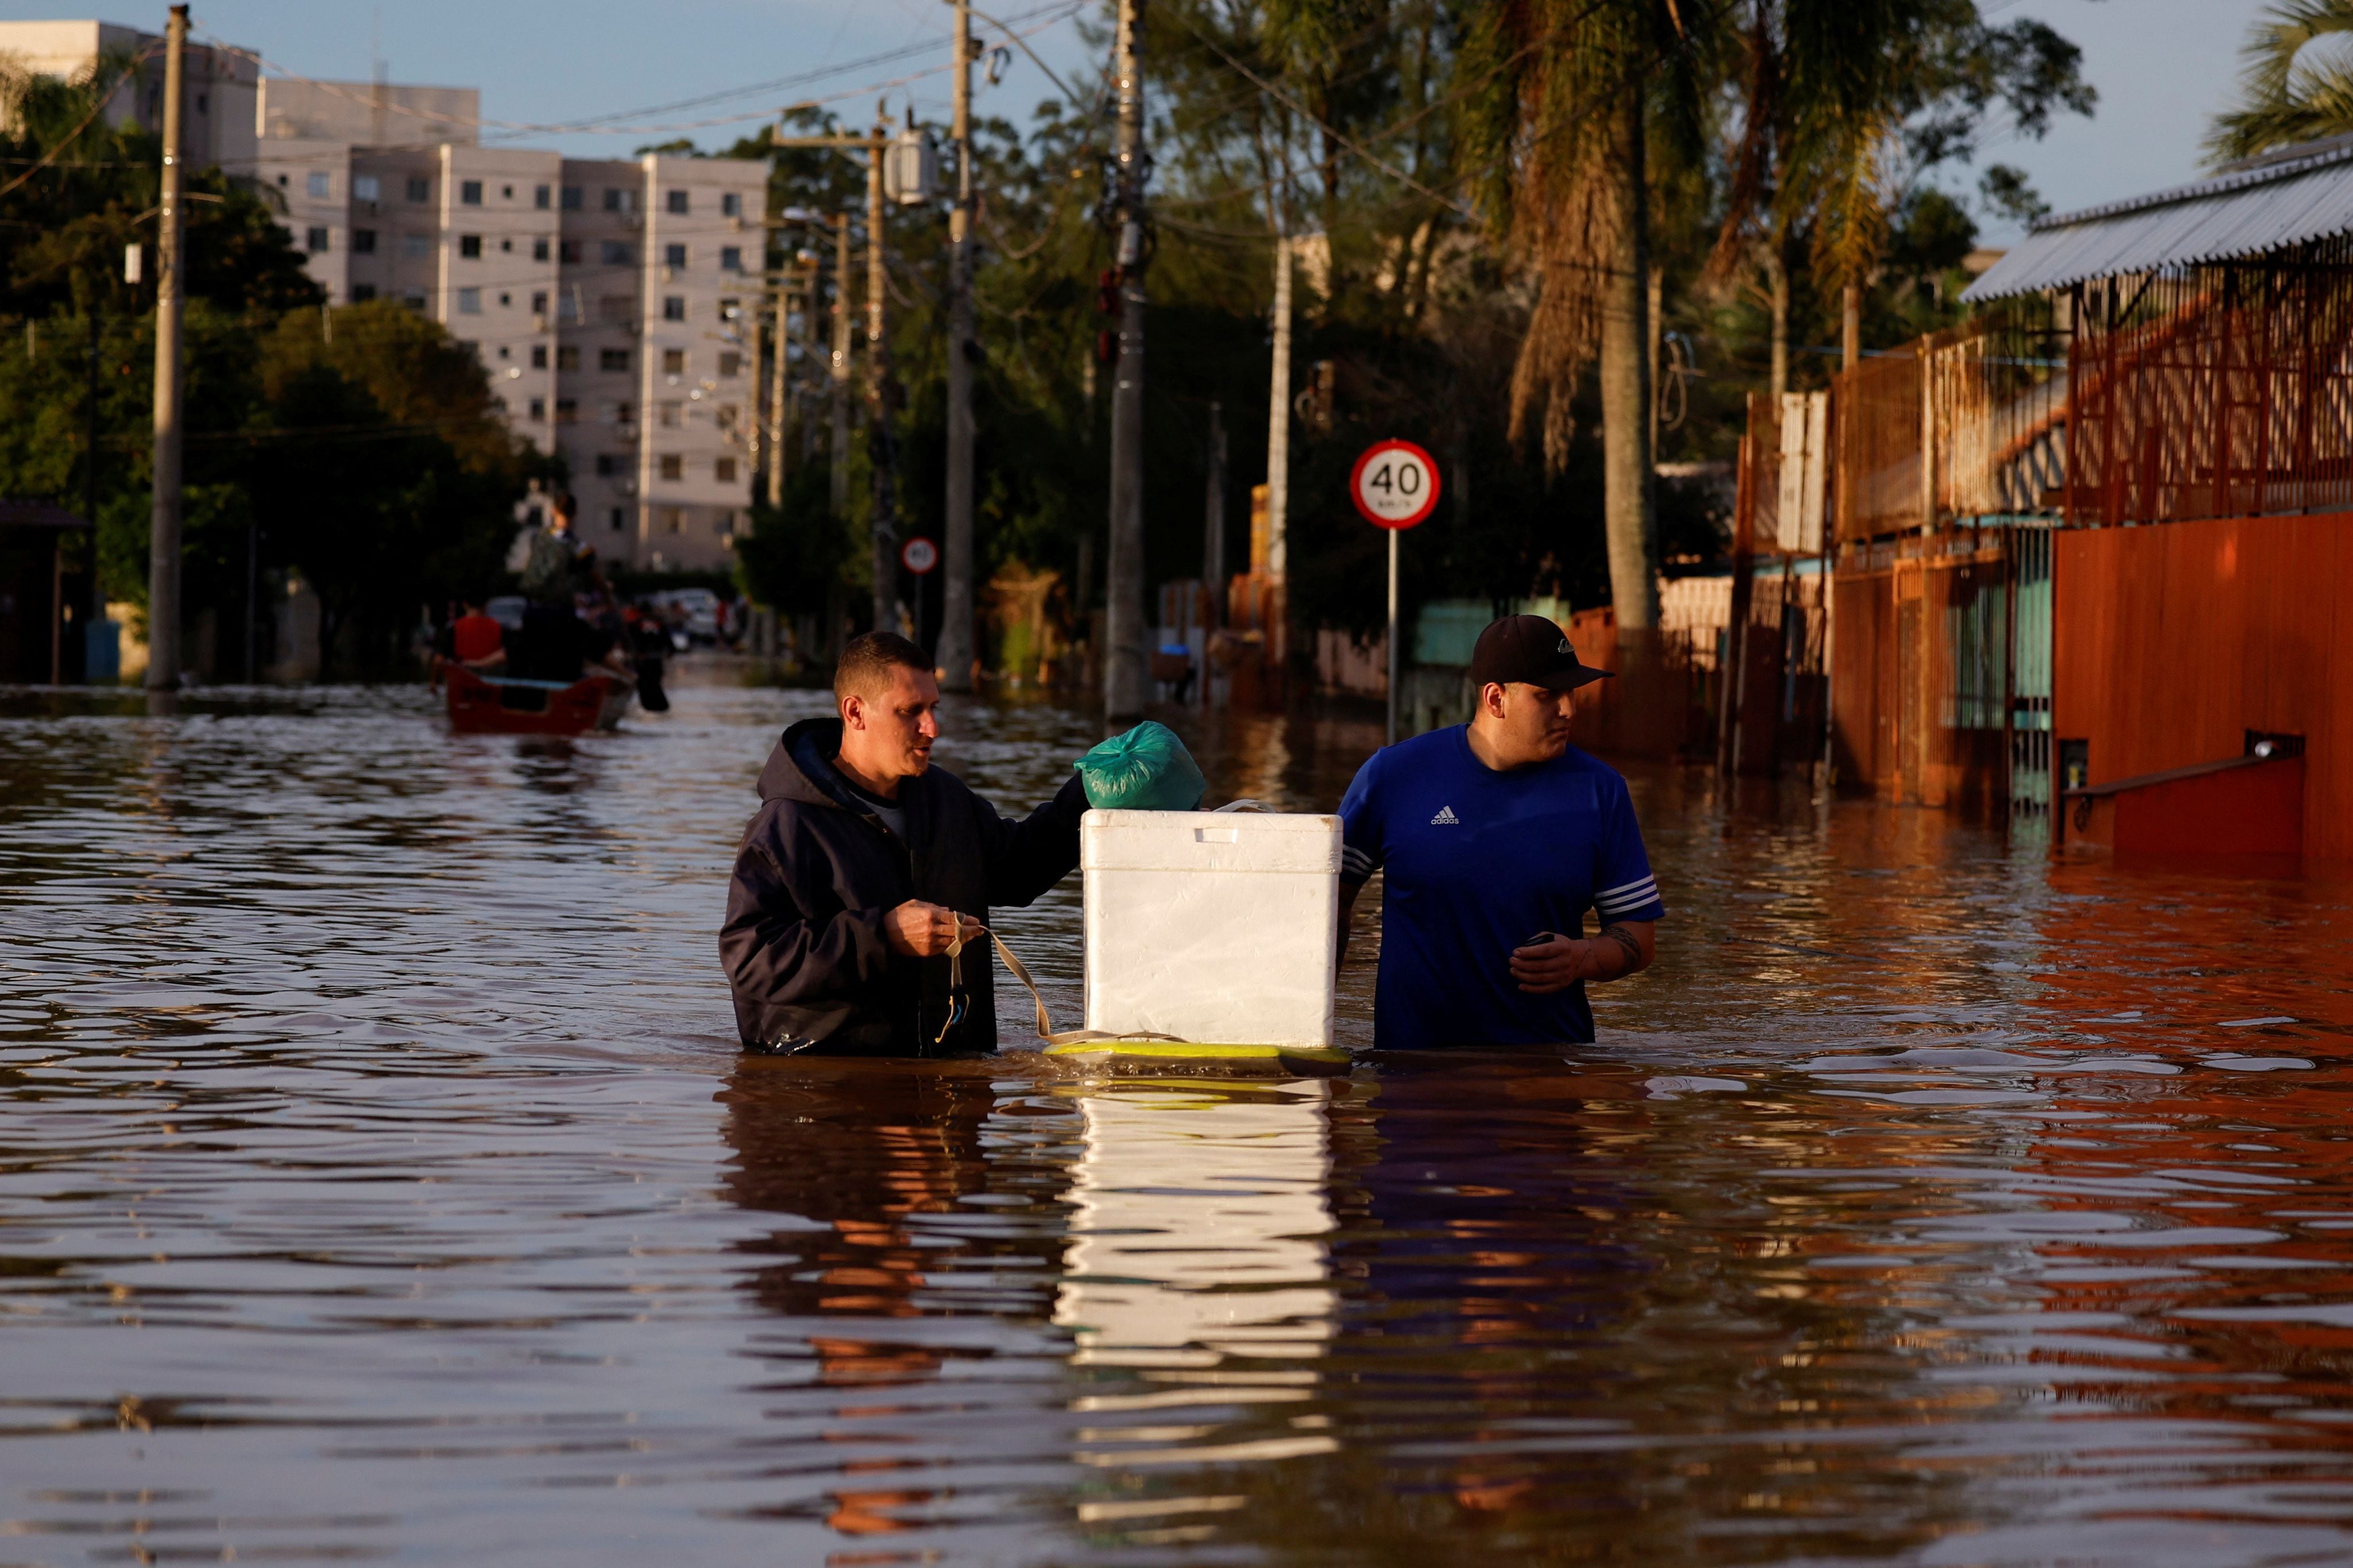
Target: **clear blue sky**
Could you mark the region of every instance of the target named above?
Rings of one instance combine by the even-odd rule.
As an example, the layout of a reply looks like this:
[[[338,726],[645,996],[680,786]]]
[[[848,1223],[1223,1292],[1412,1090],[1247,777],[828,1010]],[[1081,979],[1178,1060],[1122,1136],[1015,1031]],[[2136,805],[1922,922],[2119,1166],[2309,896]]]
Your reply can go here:
[[[769,110],[794,98],[851,92],[839,105],[852,118],[871,112],[878,83],[944,63],[948,11],[941,0],[659,0],[655,4],[575,0],[208,0],[195,10],[199,28],[259,51],[298,75],[365,79],[378,27],[392,80],[480,87],[486,118],[537,123],[568,122],[802,75],[808,79],[642,121],[660,124]],[[2086,73],[2102,96],[2095,120],[2064,119],[2042,142],[1997,137],[1980,160],[2019,163],[2060,209],[2086,205],[2194,178],[2209,118],[2232,97],[2241,43],[2263,0],[1981,0],[1995,20],[2039,16],[2084,47]],[[1022,121],[1051,87],[1018,51],[1001,84],[981,94],[981,110]],[[584,154],[614,156],[657,136],[634,131],[617,134],[531,134],[518,140]],[[1063,20],[1030,42],[1067,79],[1090,64],[1075,22]],[[920,116],[944,117],[946,78],[939,71],[889,89],[895,114],[911,93]],[[164,5],[109,5],[103,17],[160,31]],[[0,16],[21,18],[81,14],[52,5],[0,0]],[[982,9],[1008,20],[1046,10],[1043,0],[988,0]],[[688,132],[706,145],[724,145],[738,131],[713,125]],[[862,67],[854,61],[916,45],[921,54]],[[2000,244],[2013,237],[1989,226],[1987,240]]]

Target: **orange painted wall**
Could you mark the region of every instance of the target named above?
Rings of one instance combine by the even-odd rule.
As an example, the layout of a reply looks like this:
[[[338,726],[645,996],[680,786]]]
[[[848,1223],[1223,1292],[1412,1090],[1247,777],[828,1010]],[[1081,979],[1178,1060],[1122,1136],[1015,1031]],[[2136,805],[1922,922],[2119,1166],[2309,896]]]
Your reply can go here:
[[[2241,754],[2246,729],[2302,733],[2307,742],[2303,842],[2307,858],[2353,861],[2353,513],[2215,520],[2060,533],[2054,575],[2054,732],[2089,741],[2089,782],[2100,783]]]

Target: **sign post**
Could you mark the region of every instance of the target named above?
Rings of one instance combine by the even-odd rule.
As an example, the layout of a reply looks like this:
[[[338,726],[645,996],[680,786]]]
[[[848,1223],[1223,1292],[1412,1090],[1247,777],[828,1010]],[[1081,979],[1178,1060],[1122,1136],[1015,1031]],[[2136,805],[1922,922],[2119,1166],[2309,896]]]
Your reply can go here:
[[[1351,499],[1363,518],[1388,531],[1387,654],[1388,658],[1386,744],[1394,744],[1398,739],[1398,694],[1401,668],[1399,619],[1399,533],[1426,521],[1435,510],[1440,489],[1439,469],[1428,452],[1413,443],[1394,439],[1380,441],[1366,450],[1356,462],[1350,479]]]
[[[924,626],[924,580],[939,564],[941,552],[930,538],[916,536],[905,540],[900,552],[901,564],[916,579],[914,588],[915,614],[915,641],[921,646]]]

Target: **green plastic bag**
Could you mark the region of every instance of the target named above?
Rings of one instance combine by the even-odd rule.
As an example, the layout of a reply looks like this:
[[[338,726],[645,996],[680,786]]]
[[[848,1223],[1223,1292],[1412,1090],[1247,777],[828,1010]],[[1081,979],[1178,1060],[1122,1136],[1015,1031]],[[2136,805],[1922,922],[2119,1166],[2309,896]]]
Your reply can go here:
[[[1198,809],[1206,791],[1206,779],[1179,738],[1162,723],[1146,720],[1122,734],[1104,740],[1076,763],[1090,805],[1099,809],[1193,811]]]

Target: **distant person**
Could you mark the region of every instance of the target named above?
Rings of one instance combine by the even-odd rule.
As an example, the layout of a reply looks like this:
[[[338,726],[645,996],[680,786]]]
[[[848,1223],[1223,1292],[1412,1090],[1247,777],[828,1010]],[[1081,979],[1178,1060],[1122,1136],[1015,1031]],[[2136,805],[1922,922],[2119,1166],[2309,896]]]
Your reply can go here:
[[[573,532],[577,504],[568,491],[551,497],[548,526],[533,539],[521,583],[527,603],[512,674],[533,679],[569,684],[581,679],[586,663],[606,661],[614,639],[601,636],[578,613],[579,595],[593,591],[597,582],[593,555]]]
[[[1355,897],[1377,869],[1386,874],[1376,999],[1376,1047],[1383,1049],[1591,1042],[1595,1032],[1585,985],[1617,980],[1649,966],[1655,955],[1655,923],[1664,914],[1623,777],[1567,742],[1576,689],[1609,673],[1582,666],[1559,626],[1539,616],[1514,616],[1490,624],[1476,642],[1471,671],[1478,703],[1470,722],[1425,733],[1378,752],[1358,771],[1343,801],[1342,949]],[[1598,914],[1599,934],[1583,935],[1587,910]]]
[[[476,595],[462,601],[464,612],[450,626],[451,657],[457,662],[481,674],[501,669],[509,658],[504,645],[504,629],[498,621],[486,613],[481,596]]]
[[[930,765],[940,692],[927,655],[909,640],[885,632],[855,637],[843,651],[834,677],[837,718],[800,721],[783,732],[758,781],[760,802],[740,845],[719,943],[745,1047],[773,1053],[906,1057],[994,1050],[997,1045],[992,963],[986,949],[963,953],[967,995],[952,992],[948,946],[957,937],[976,944],[992,906],[1029,904],[1077,865],[1079,825],[1089,803],[1075,773],[1050,802],[1018,822],[1004,818],[955,776]]]

